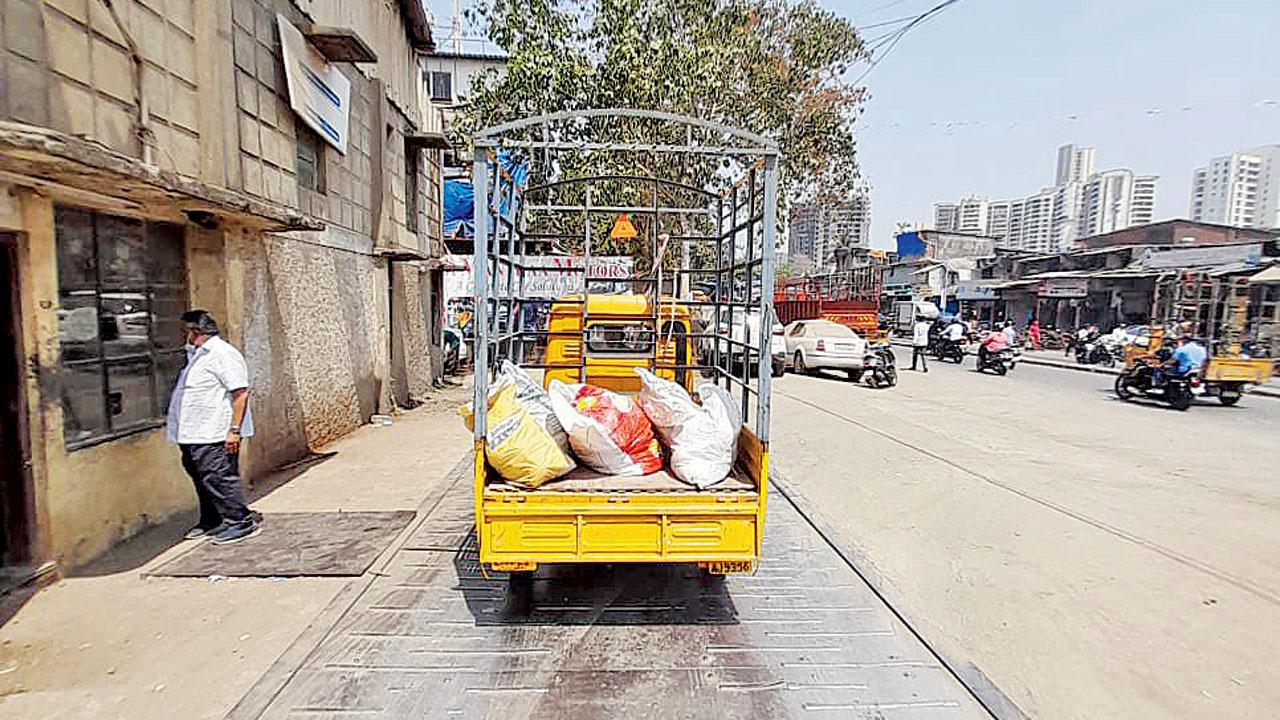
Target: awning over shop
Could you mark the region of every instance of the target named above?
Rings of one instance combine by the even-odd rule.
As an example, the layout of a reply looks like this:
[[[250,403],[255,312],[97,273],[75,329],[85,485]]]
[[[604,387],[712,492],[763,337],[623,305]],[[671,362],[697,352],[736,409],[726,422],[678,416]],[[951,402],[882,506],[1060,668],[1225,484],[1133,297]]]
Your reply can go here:
[[[48,129],[11,122],[0,122],[0,181],[35,187],[78,203],[106,210],[130,211],[151,216],[185,220],[198,213],[209,222],[223,218],[268,231],[305,230],[323,230],[325,225],[321,220],[282,206],[147,164],[90,141]]]
[[[1248,281],[1252,284],[1280,284],[1280,264],[1268,268],[1251,276]]]

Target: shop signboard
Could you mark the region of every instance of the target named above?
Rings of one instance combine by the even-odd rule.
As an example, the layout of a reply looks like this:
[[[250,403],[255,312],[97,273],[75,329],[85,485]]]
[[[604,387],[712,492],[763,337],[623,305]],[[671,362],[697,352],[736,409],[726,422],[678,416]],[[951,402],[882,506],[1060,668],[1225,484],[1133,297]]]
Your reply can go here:
[[[1043,280],[1037,295],[1046,298],[1083,298],[1088,296],[1088,278],[1051,278]]]
[[[290,106],[304,122],[329,144],[345,156],[347,149],[349,130],[351,83],[335,65],[329,63],[321,53],[308,43],[302,32],[282,15],[277,14],[277,19]]]

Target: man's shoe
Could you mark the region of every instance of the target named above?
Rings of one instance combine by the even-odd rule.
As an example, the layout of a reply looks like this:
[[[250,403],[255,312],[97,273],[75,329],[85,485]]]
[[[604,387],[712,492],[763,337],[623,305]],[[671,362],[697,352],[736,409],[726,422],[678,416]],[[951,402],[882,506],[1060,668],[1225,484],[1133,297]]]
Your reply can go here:
[[[227,525],[215,535],[212,541],[212,545],[221,545],[232,544],[253,537],[261,532],[261,524],[257,522],[251,516],[245,520]]]
[[[220,524],[210,527],[199,525],[194,526],[185,533],[184,539],[189,540],[193,540],[208,536],[215,535],[224,528],[224,524]]]

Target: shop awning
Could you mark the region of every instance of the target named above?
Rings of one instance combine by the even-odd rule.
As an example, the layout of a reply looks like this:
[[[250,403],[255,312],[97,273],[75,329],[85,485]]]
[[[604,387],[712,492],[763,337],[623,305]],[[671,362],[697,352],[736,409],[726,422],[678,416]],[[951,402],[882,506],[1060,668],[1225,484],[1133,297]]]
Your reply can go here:
[[[266,231],[324,230],[325,222],[286,207],[151,165],[88,140],[47,129],[13,122],[0,122],[0,181],[37,188],[76,203],[101,209],[130,211],[149,216],[184,220],[198,214],[211,223],[223,218]]]
[[[1277,264],[1253,275],[1249,279],[1250,284],[1280,284],[1280,264]]]

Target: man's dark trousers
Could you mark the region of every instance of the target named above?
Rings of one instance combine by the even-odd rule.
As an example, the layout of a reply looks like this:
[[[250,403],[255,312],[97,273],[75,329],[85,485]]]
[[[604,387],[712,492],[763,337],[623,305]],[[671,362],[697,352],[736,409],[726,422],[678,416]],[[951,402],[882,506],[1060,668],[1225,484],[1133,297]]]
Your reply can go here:
[[[917,360],[919,361],[921,368],[924,372],[928,371],[926,358],[927,356],[927,346],[913,346],[912,361],[911,370],[917,370]]]
[[[223,522],[236,523],[244,520],[251,515],[245,503],[238,470],[238,455],[228,454],[224,443],[179,445],[184,468],[193,481],[199,501],[199,527],[209,529],[216,527]]]

